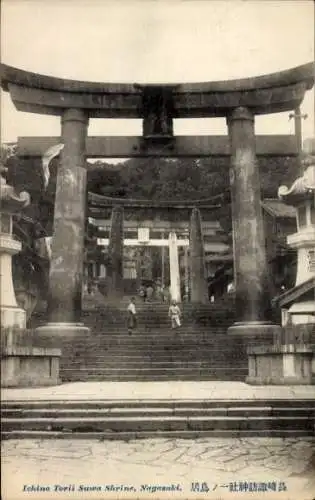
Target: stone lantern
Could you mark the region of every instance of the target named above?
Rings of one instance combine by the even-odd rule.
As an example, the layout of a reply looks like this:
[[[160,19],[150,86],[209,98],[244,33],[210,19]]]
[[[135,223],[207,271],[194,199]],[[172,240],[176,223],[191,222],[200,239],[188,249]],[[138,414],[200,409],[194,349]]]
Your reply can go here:
[[[59,374],[59,361],[61,354],[61,350],[56,348],[35,346],[33,337],[26,329],[26,311],[18,306],[13,285],[12,270],[12,256],[20,251],[22,246],[13,236],[13,215],[25,207],[30,203],[30,195],[26,192],[16,193],[13,187],[7,184],[6,180],[2,174],[7,170],[1,164],[0,169],[0,265],[1,272],[0,279],[1,340],[2,347],[1,372],[1,387],[25,387],[30,386],[53,385],[60,383]]]
[[[304,155],[303,164],[305,169],[303,176],[298,178],[291,187],[281,186],[278,191],[279,197],[286,203],[296,208],[297,224],[297,232],[287,237],[288,244],[293,248],[297,249],[297,271],[295,288],[301,288],[303,284],[315,282],[315,138],[304,141]],[[309,294],[304,293],[295,298],[288,311],[288,316],[293,324],[298,324],[315,323],[315,307],[314,284],[312,285]]]
[[[0,201],[1,205],[0,218],[0,265],[1,269],[0,282],[0,298],[1,320],[2,336],[4,336],[6,345],[11,345],[14,341],[13,332],[17,333],[25,329],[26,323],[26,312],[18,306],[16,299],[13,283],[12,274],[12,256],[20,251],[22,247],[21,243],[13,238],[13,214],[19,211],[30,203],[30,195],[26,192],[16,193],[13,187],[7,184],[6,180],[3,176],[7,169],[0,165]]]
[[[290,385],[313,384],[315,380],[315,354],[313,350],[315,326],[315,139],[310,139],[304,142],[304,172],[302,176],[295,180],[291,187],[281,186],[278,191],[279,198],[289,205],[296,207],[297,221],[297,232],[287,237],[288,244],[293,248],[297,249],[297,273],[295,287],[276,298],[276,302],[282,311],[282,321],[283,325],[281,336],[276,337],[274,345],[248,348],[249,362],[249,375],[245,381],[252,384],[263,384]]]

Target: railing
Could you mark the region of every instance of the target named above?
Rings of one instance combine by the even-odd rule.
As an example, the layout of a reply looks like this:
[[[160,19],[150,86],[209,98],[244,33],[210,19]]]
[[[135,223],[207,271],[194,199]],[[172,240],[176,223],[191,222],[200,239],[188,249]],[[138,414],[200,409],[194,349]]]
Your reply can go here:
[[[296,325],[287,325],[282,328],[280,335],[275,336],[274,341],[274,345],[281,345],[288,344],[292,345],[311,344],[315,344],[315,324],[298,324]]]

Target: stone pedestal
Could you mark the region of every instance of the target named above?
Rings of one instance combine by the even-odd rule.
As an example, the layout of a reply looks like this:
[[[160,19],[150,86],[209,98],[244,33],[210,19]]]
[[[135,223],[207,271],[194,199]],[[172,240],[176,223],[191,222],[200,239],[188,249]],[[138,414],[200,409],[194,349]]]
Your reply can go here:
[[[89,334],[89,328],[83,325],[85,324],[79,322],[75,323],[65,322],[50,322],[47,324],[36,328],[36,332],[38,336],[42,339],[59,339],[69,339],[74,338],[78,335],[83,334]]]
[[[312,364],[313,352],[311,347],[306,345],[300,345],[288,344],[286,345],[276,345],[253,347],[248,348],[249,375],[246,379],[246,383],[256,385],[308,385],[312,384]]]
[[[230,178],[232,203],[234,264],[234,274],[236,293],[235,298],[236,314],[237,322],[229,329],[229,333],[254,334],[269,333],[273,335],[275,330],[281,329],[271,322],[272,312],[271,305],[270,288],[266,258],[264,229],[261,205],[259,170],[256,159],[255,146],[254,117],[248,109],[241,107],[234,110],[227,120],[230,140],[231,159]]]
[[[169,235],[169,249],[170,271],[170,291],[171,299],[177,302],[181,302],[180,279],[179,262],[178,253],[177,238],[176,233],[172,231]]]
[[[20,347],[5,347],[2,353],[1,368],[1,387],[26,387],[47,386],[60,384],[59,373],[59,361],[61,354],[61,350],[51,348],[19,346]]]
[[[1,271],[0,278],[0,300],[1,322],[1,328],[2,332],[6,332],[13,335],[13,330],[21,329],[21,330],[25,329],[26,321],[26,312],[17,305],[12,278],[12,256],[21,250],[21,243],[18,241],[13,239],[10,234],[0,234],[0,267]],[[11,337],[11,343],[15,340]]]
[[[85,327],[80,323],[81,313],[81,302],[83,275],[86,197],[86,140],[88,119],[83,111],[78,109],[66,109],[62,117],[62,141],[64,147],[61,153],[61,164],[58,169],[54,213],[54,229],[52,241],[49,281],[48,314],[49,324],[36,330],[41,336],[54,335],[67,337],[74,335],[76,331],[80,331]]]

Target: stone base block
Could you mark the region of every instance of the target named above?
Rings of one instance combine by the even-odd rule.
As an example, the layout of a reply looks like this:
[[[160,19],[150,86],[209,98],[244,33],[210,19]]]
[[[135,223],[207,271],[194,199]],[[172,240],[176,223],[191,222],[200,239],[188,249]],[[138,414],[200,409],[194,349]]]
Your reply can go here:
[[[83,323],[63,323],[49,323],[43,326],[36,328],[36,333],[39,338],[58,339],[58,338],[63,339],[69,339],[74,338],[81,334],[88,334],[90,330],[89,328],[84,326]]]
[[[249,374],[245,381],[246,383],[254,385],[310,385],[313,383],[312,378],[312,365],[313,351],[311,347],[307,345],[298,345],[288,344],[286,345],[268,345],[256,347],[248,347],[247,351],[248,355],[248,360]]]
[[[258,322],[252,321],[254,322],[235,322],[232,326],[228,328],[228,334],[236,335],[251,336],[259,335],[263,336],[268,335],[275,337],[281,334],[281,326],[275,324],[270,322]]]
[[[35,347],[10,347],[5,349],[2,355],[1,366],[1,387],[35,387],[57,385],[61,383],[59,376],[59,362],[62,350],[58,349]]]
[[[17,306],[9,306],[1,305],[0,309],[1,319],[1,329],[12,328],[19,328],[24,329],[26,324],[26,312],[22,309]]]

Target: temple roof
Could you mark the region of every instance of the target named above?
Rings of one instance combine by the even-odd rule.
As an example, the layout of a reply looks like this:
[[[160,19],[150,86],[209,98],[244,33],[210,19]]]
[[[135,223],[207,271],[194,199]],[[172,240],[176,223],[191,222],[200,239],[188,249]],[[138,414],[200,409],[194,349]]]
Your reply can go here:
[[[296,212],[295,208],[291,206],[286,204],[282,201],[278,199],[267,199],[269,198],[265,199],[261,202],[261,206],[266,210],[266,212],[273,216],[277,218],[286,218],[295,219],[296,217]]]
[[[88,196],[89,205],[92,207],[111,207],[117,205],[125,207],[138,208],[164,208],[170,209],[195,208],[211,208],[215,209],[220,208],[223,204],[227,202],[230,196],[229,192],[206,199],[192,200],[161,200],[157,201],[153,200],[117,198],[109,197],[90,192],[89,191]]]
[[[306,281],[286,291],[274,299],[273,298],[273,303],[278,305],[279,307],[283,307],[288,306],[299,299],[300,299],[305,295],[311,294],[315,300],[315,277],[311,277]]]

